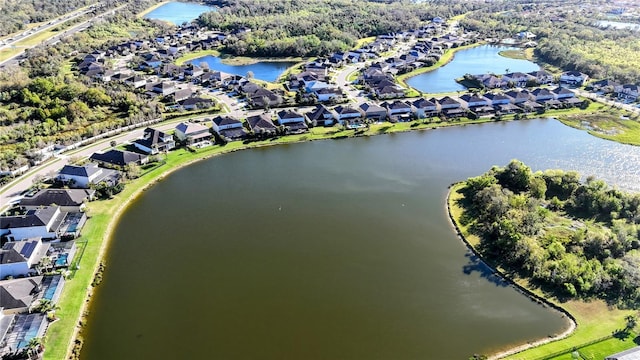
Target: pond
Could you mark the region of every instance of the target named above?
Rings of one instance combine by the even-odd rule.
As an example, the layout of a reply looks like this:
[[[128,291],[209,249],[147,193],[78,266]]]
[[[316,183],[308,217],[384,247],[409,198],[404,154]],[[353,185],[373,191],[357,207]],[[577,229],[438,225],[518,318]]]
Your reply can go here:
[[[451,62],[433,71],[414,76],[406,81],[408,85],[422,92],[432,93],[453,92],[467,89],[458,83],[454,79],[463,77],[466,73],[473,74],[482,74],[489,73],[502,74],[506,72],[527,72],[536,71],[540,69],[538,65],[528,60],[514,59],[501,56],[499,53],[506,50],[517,50],[518,48],[503,46],[483,45],[455,52]]]
[[[635,31],[640,31],[640,24],[634,23],[625,22],[613,21],[605,20],[601,20],[596,22],[596,25],[603,28],[609,27],[617,29],[631,29]]]
[[[271,82],[276,81],[279,76],[287,69],[295,64],[294,62],[278,61],[261,61],[250,64],[237,65],[225,64],[221,58],[214,56],[208,55],[206,56],[189,61],[189,63],[198,65],[204,62],[207,63],[210,69],[226,73],[246,76],[248,72],[252,72],[255,79]]]
[[[143,18],[151,19],[155,19],[169,22],[175,25],[180,25],[184,23],[188,23],[196,19],[200,14],[211,11],[215,11],[217,8],[197,3],[181,2],[169,2],[161,6],[146,14]]]
[[[602,140],[550,120],[530,120],[438,129],[357,139],[317,141],[237,152],[191,165],[166,177],[134,201],[119,221],[109,248],[103,280],[94,295],[85,331],[82,359],[465,359],[475,353],[488,353],[564,331],[568,322],[560,315],[538,305],[490,274],[489,270],[472,257],[452,229],[444,205],[449,184],[486,172],[493,164],[505,165],[513,158],[521,159],[535,170],[558,168],[596,175],[624,189],[640,190],[640,148]]]

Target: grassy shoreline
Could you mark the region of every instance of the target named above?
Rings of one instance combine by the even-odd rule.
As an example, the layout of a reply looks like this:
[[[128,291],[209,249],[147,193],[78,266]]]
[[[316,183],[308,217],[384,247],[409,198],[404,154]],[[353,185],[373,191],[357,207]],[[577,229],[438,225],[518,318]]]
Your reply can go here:
[[[136,15],[138,18],[142,18],[143,17],[149,13],[166,4],[170,2],[171,1],[162,1],[144,10]]]
[[[91,284],[104,258],[110,242],[111,233],[123,212],[131,202],[146,189],[172,172],[195,162],[231,152],[259,147],[319,140],[340,139],[353,137],[370,136],[418,130],[427,130],[450,126],[461,126],[491,122],[495,121],[488,117],[475,120],[461,119],[462,120],[429,122],[425,121],[392,124],[388,123],[373,124],[368,128],[357,131],[340,129],[335,127],[326,128],[322,127],[313,128],[309,134],[289,135],[270,140],[249,143],[233,142],[223,146],[217,145],[201,149],[193,153],[183,149],[171,152],[167,156],[165,165],[155,168],[127,184],[123,192],[117,195],[111,200],[90,202],[88,206],[90,218],[83,230],[81,240],[87,240],[87,245],[79,263],[80,269],[65,287],[59,302],[60,309],[58,313],[60,320],[52,323],[43,342],[46,349],[44,358],[52,360],[66,358],[71,354],[75,342],[79,339],[78,334],[85,319],[93,290]]]
[[[236,56],[224,53],[218,50],[213,49],[211,50],[202,50],[188,53],[175,60],[176,65],[181,65],[188,61],[209,55],[221,58],[221,63],[228,65],[249,65],[261,62],[293,62],[298,63],[304,60],[303,58],[299,57],[248,57]]]
[[[603,301],[599,300],[588,301],[576,300],[563,301],[554,297],[550,297],[538,289],[532,287],[526,279],[511,278],[493,264],[487,263],[495,273],[502,277],[533,300],[547,305],[565,314],[571,321],[573,325],[562,333],[554,336],[523,344],[492,355],[491,358],[521,359],[571,359],[573,351],[578,351],[583,358],[596,359],[601,359],[608,355],[631,348],[636,345],[633,340],[637,334],[633,333],[625,339],[614,338],[611,333],[625,327],[625,316],[636,313],[632,310],[623,310],[610,307]],[[459,222],[463,210],[456,202],[464,196],[457,192],[465,183],[457,183],[450,187],[447,197],[447,209],[449,217],[459,237],[467,246],[473,252],[482,259],[475,247],[479,245],[480,240],[477,236],[470,233],[468,228]]]

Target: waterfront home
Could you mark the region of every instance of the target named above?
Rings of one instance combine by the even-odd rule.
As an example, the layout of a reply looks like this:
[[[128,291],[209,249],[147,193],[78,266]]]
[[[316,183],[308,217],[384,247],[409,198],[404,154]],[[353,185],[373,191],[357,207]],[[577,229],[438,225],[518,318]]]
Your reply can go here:
[[[535,81],[536,78],[531,75],[520,72],[516,72],[512,73],[508,73],[503,75],[502,78],[503,81],[508,83],[509,84],[513,84],[516,86],[523,87],[521,86],[526,86],[528,82],[533,81]]]
[[[238,140],[242,139],[246,137],[247,133],[244,129],[241,121],[231,116],[218,116],[212,120],[212,129],[219,135],[229,140]]]
[[[133,143],[134,146],[145,153],[154,155],[160,152],[165,152],[175,148],[175,143],[173,136],[152,128],[146,128],[143,133],[142,138],[136,139]]]
[[[458,101],[454,99],[449,96],[446,96],[438,100],[439,105],[441,110],[454,109],[462,108],[462,104]]]
[[[508,82],[505,81],[497,76],[493,74],[483,74],[479,75],[475,75],[473,76],[483,87],[492,89],[495,88],[499,88],[507,86]]]
[[[144,154],[116,149],[112,149],[102,153],[93,153],[89,159],[101,165],[109,167],[110,166],[121,168],[123,168],[127,165],[132,164],[142,165],[148,163],[148,156]]]
[[[555,99],[555,95],[549,90],[545,88],[537,88],[531,92],[532,95],[536,102],[544,102],[548,100]]]
[[[545,70],[537,70],[539,71],[534,71],[527,73],[530,75],[535,78],[535,82],[538,84],[548,84],[554,82],[554,75]]]
[[[182,142],[187,145],[194,145],[203,143],[211,140],[212,135],[208,127],[200,124],[188,122],[182,122],[175,127],[175,136]]]
[[[556,100],[565,99],[575,97],[575,93],[572,91],[566,88],[562,87],[558,87],[552,90],[552,92]]]
[[[72,188],[88,188],[93,185],[103,182],[112,185],[118,184],[119,178],[119,173],[115,170],[98,167],[98,164],[94,163],[90,163],[84,166],[66,165],[57,173],[56,180]]]
[[[576,71],[566,71],[568,72],[563,72],[560,77],[560,82],[575,85],[583,85],[589,78],[589,76],[583,73]]]
[[[27,347],[32,338],[42,338],[46,332],[49,322],[45,314],[39,313],[28,314],[4,315],[0,318],[3,323],[10,324],[6,329],[6,333],[0,333],[0,354],[18,354],[24,351]],[[1,331],[5,328],[0,328]]]
[[[489,104],[494,106],[499,105],[511,104],[511,98],[503,94],[487,93],[483,95],[489,102]]]
[[[49,188],[40,190],[32,196],[23,197],[20,201],[19,206],[27,210],[34,210],[46,206],[55,205],[59,206],[61,211],[68,212],[78,212],[83,210],[85,202],[92,201],[96,190],[90,189],[57,189]]]
[[[343,124],[348,120],[353,120],[362,118],[362,113],[357,109],[350,106],[343,106],[341,105],[334,108],[334,110],[337,116],[338,123]]]
[[[437,104],[424,98],[420,98],[411,102],[412,110],[416,115],[417,118],[423,118],[437,114],[438,109],[437,108]]]
[[[531,100],[531,93],[525,90],[511,90],[509,91],[504,94],[513,100],[510,101],[514,104],[520,104],[525,102]]]
[[[279,124],[285,126],[286,131],[290,133],[299,133],[308,131],[308,127],[305,122],[304,115],[301,114],[292,110],[284,110],[277,112],[277,119]]]
[[[412,111],[412,108],[410,104],[400,100],[398,100],[391,102],[384,102],[379,105],[387,109],[388,115],[390,118],[394,117],[398,118],[404,115],[410,115]]]
[[[308,121],[313,124],[323,126],[329,126],[333,125],[337,117],[336,113],[321,104],[316,106],[316,108],[311,111],[306,113],[305,115]]]
[[[484,97],[480,95],[469,94],[465,94],[459,97],[459,99],[463,106],[464,107],[469,108],[473,108],[483,106],[488,106],[490,105],[490,101]]]
[[[374,120],[375,121],[382,121],[386,119],[387,115],[387,109],[383,107],[376,104],[366,102],[359,105],[359,110],[363,113],[365,118]]]
[[[38,237],[48,239],[53,239],[57,237],[57,231],[64,218],[65,213],[61,212],[58,206],[52,205],[39,208],[35,210],[28,210],[25,214],[0,217],[0,236],[4,236],[11,241],[18,241],[30,238]]]
[[[0,250],[0,280],[10,276],[12,277],[25,276],[39,272],[35,268],[42,258],[46,255],[49,248],[49,243],[43,243],[40,237],[35,238],[31,238],[20,241],[10,241],[4,244]],[[4,298],[0,297],[4,302]]]
[[[544,109],[544,105],[541,104],[537,102],[531,100],[527,100],[518,104],[525,112],[529,112],[536,111]]]
[[[247,117],[247,125],[249,129],[256,135],[271,136],[276,135],[277,131],[277,127],[273,122],[270,115],[267,113],[256,115]]]

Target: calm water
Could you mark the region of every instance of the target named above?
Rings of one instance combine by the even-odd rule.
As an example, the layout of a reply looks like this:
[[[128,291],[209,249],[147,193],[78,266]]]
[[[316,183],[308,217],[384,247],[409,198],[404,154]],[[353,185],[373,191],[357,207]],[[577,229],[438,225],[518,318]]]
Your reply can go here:
[[[180,26],[183,23],[188,23],[197,18],[200,14],[211,11],[215,11],[216,8],[196,3],[176,2],[170,2],[161,6],[147,14],[143,17],[150,19],[156,19],[166,21]]]
[[[246,76],[249,71],[253,72],[255,78],[260,80],[272,82],[276,80],[286,69],[295,64],[292,62],[281,62],[265,61],[244,65],[230,65],[222,63],[222,59],[215,56],[207,55],[207,56],[195,59],[189,62],[198,65],[205,61],[210,69],[232,74]]]
[[[632,29],[636,31],[640,31],[640,24],[635,23],[623,22],[615,21],[601,20],[596,22],[597,25],[601,27],[610,27],[618,29]]]
[[[640,189],[640,149],[601,140],[552,120],[516,121],[355,139],[323,141],[244,151],[197,163],[167,177],[145,193],[128,209],[116,229],[107,257],[107,272],[93,299],[82,359],[466,359],[474,353],[485,353],[559,332],[568,324],[559,315],[537,305],[489,275],[486,269],[471,258],[446,219],[445,200],[448,185],[518,157],[536,169],[563,168],[599,175],[625,188]]]
[[[467,89],[454,80],[468,74],[481,74],[490,73],[501,74],[508,72],[528,72],[540,70],[539,66],[531,61],[507,58],[499,55],[500,51],[518,49],[512,47],[484,45],[459,51],[454,54],[454,59],[449,63],[433,71],[413,77],[407,80],[407,84],[420,91],[431,93],[451,92]]]

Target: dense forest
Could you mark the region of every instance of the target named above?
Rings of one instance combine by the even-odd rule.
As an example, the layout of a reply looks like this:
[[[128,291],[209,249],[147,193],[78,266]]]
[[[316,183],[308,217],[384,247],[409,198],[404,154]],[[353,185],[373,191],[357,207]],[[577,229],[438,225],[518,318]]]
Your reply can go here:
[[[539,59],[565,70],[576,70],[586,73],[594,78],[609,78],[623,83],[632,82],[640,82],[640,60],[636,55],[640,49],[640,38],[637,33],[626,29],[605,28],[597,27],[595,19],[601,14],[591,11],[595,8],[588,8],[567,4],[560,6],[545,4],[507,4],[501,2],[491,5],[489,10],[470,13],[460,23],[466,29],[473,30],[492,38],[509,38],[521,31],[529,31],[535,33],[538,44],[535,51]],[[582,13],[579,9],[586,9]]]
[[[123,126],[158,117],[162,109],[161,105],[122,85],[115,83],[99,85],[87,78],[71,71],[73,59],[68,54],[90,52],[97,48],[135,36],[150,36],[158,32],[153,23],[135,17],[135,11],[128,10],[117,13],[86,31],[64,39],[54,46],[36,47],[27,51],[27,60],[20,66],[5,68],[0,72],[0,169],[13,169],[38,160],[40,155],[35,151],[53,143],[68,144]]]
[[[312,0],[302,1],[280,0],[231,0],[217,11],[209,12],[201,15],[198,20],[201,25],[218,30],[237,33],[227,38],[226,51],[233,54],[242,55],[271,56],[316,56],[353,48],[360,38],[416,28],[436,15],[450,17],[476,8],[478,4],[474,2],[430,2],[426,3],[394,2],[389,4],[360,0],[356,1],[344,0]],[[250,29],[250,32],[237,32],[242,29]]]
[[[562,297],[589,298],[595,297],[605,299],[613,304],[637,308],[640,304],[640,194],[629,194],[608,186],[602,181],[589,177],[583,184],[578,173],[553,170],[533,173],[530,168],[515,159],[505,167],[495,167],[483,175],[468,179],[460,191],[465,196],[457,203],[465,210],[460,220],[463,225],[468,225],[470,232],[480,237],[479,252],[490,261],[509,271],[530,279],[544,289]]]
[[[95,3],[95,0],[51,0],[47,1],[37,0],[4,0],[0,6],[0,36],[2,36],[22,30],[26,28],[27,24],[33,23],[44,22],[87,5]]]

